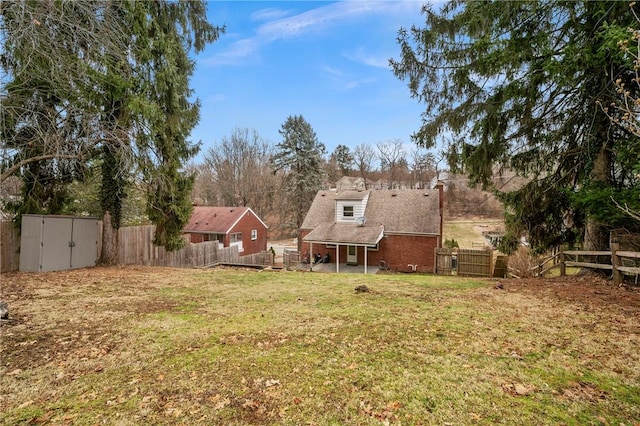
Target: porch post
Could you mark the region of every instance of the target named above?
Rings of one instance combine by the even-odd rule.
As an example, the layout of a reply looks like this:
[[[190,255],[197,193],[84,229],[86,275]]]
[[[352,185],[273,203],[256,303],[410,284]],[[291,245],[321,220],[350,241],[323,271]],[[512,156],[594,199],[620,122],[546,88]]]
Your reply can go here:
[[[339,273],[339,248],[340,246],[337,242],[336,244],[336,273]]]
[[[367,269],[368,261],[367,257],[368,253],[368,248],[367,246],[363,246],[364,252],[364,272],[365,276],[367,273]]]
[[[309,271],[312,272],[313,270],[313,262],[314,258],[313,253],[313,244],[314,243],[310,242],[310,246],[309,261],[309,266],[310,264]]]

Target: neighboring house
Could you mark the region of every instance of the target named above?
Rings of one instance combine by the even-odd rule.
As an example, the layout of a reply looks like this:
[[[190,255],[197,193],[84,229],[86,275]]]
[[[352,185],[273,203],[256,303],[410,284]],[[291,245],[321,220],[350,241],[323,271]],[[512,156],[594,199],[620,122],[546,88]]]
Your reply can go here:
[[[317,253],[323,256],[328,253],[332,263],[336,262],[336,271],[340,264],[365,265],[365,273],[367,266],[385,266],[394,271],[408,271],[435,272],[435,249],[442,246],[442,231],[443,197],[442,184],[435,189],[409,190],[334,190],[318,192],[301,227],[302,253],[310,258]]]
[[[183,229],[183,233],[189,234],[193,244],[208,241],[218,241],[221,247],[238,246],[239,252],[243,255],[258,253],[267,249],[267,226],[249,207],[229,207],[195,206],[191,217],[188,223]]]

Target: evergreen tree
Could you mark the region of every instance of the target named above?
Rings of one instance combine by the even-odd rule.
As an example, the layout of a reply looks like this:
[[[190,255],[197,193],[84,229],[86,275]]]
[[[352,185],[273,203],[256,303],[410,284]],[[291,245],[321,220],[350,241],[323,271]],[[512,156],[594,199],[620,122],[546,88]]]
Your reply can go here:
[[[16,1],[0,3],[1,30],[5,49],[0,56],[3,74],[1,130],[3,143],[0,181],[19,172],[24,182],[25,196],[18,211],[25,213],[54,213],[62,211],[69,199],[66,195],[67,185],[74,179],[81,179],[86,165],[96,160],[102,165],[100,197],[105,222],[103,240],[103,261],[111,264],[117,257],[117,230],[122,220],[122,203],[133,173],[142,177],[147,186],[147,214],[157,226],[156,243],[172,250],[182,246],[181,231],[191,212],[190,193],[194,178],[182,171],[182,165],[198,151],[199,146],[188,140],[188,135],[199,119],[199,102],[191,100],[193,94],[188,83],[195,67],[189,53],[202,51],[207,44],[216,40],[222,28],[212,26],[206,19],[206,3],[202,1],[163,1],[147,2],[86,0],[51,2]]]
[[[171,251],[183,246],[182,229],[191,215],[191,192],[195,176],[186,173],[181,167],[199,151],[199,144],[189,141],[189,134],[199,119],[199,101],[190,100],[193,94],[188,83],[196,65],[189,53],[202,51],[208,43],[215,41],[223,29],[210,24],[206,17],[206,3],[202,1],[177,2],[159,1],[155,2],[123,2],[121,11],[127,24],[132,64],[113,64],[115,89],[123,87],[117,76],[131,75],[128,86],[109,102],[109,116],[114,126],[128,130],[135,143],[136,161],[147,187],[147,215],[156,226],[155,243]],[[111,208],[116,214],[111,226],[119,227],[122,195],[126,184],[121,167],[110,168],[109,164],[121,165],[126,149],[103,149],[104,170],[103,181],[103,207],[106,213]]]
[[[173,251],[183,246],[182,229],[188,221],[192,211],[191,198],[194,176],[186,173],[181,167],[199,151],[199,143],[193,143],[188,139],[191,131],[199,120],[199,101],[192,101],[193,90],[188,85],[196,63],[189,56],[190,51],[201,52],[207,44],[215,41],[223,29],[212,25],[206,20],[206,3],[202,1],[175,2],[171,1],[153,2],[127,2],[126,17],[131,29],[132,52],[135,65],[133,97],[127,104],[128,113],[132,115],[133,131],[139,163],[147,188],[147,214],[156,227],[155,243]]]
[[[349,176],[354,162],[354,157],[350,150],[348,146],[340,144],[336,146],[336,147],[332,155],[340,171],[342,176]]]
[[[448,157],[452,171],[464,170],[474,182],[489,186],[496,166],[510,168],[529,179],[529,183],[517,191],[501,195],[506,207],[508,234],[513,242],[522,232],[527,233],[535,248],[540,250],[581,239],[587,249],[604,249],[608,242],[607,229],[633,225],[623,214],[611,215],[612,197],[637,205],[640,201],[639,178],[631,172],[638,161],[637,137],[611,121],[599,105],[610,105],[620,98],[614,82],[622,80],[631,91],[639,88],[630,84],[635,77],[632,58],[617,46],[629,27],[638,27],[627,2],[560,2],[556,1],[512,2],[485,1],[467,2],[449,2],[440,12],[424,7],[425,28],[400,29],[398,40],[401,50],[401,59],[390,61],[397,78],[407,80],[411,94],[426,105],[422,126],[413,136],[418,144],[432,148],[439,136],[448,133],[456,140]]]
[[[0,54],[0,64],[3,70],[1,90],[2,106],[0,129],[3,146],[0,167],[0,182],[15,174],[21,177],[23,198],[12,206],[18,216],[24,213],[61,214],[70,200],[67,185],[74,180],[83,180],[86,163],[101,139],[109,130],[100,126],[99,110],[92,95],[95,88],[104,84],[98,66],[105,53],[119,56],[121,61],[127,59],[121,36],[124,27],[118,19],[114,19],[106,1],[78,1],[73,2],[38,2],[14,1],[0,3],[0,26],[4,48]]]
[[[288,195],[290,203],[287,210],[287,215],[292,227],[299,233],[300,227],[316,193],[322,186],[322,174],[323,156],[326,151],[325,146],[319,140],[311,125],[300,115],[298,116],[289,116],[279,131],[283,138],[282,142],[276,145],[276,153],[273,158],[273,170],[284,172],[284,189]]]

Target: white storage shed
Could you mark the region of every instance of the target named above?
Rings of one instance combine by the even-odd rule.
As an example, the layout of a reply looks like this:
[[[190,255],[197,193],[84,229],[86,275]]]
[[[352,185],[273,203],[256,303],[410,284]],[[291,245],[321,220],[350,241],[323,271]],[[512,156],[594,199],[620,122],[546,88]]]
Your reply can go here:
[[[61,216],[49,215],[33,215],[27,214],[22,216],[20,259],[20,271],[44,272],[95,266],[98,258],[98,246],[99,224],[98,219],[90,217]]]

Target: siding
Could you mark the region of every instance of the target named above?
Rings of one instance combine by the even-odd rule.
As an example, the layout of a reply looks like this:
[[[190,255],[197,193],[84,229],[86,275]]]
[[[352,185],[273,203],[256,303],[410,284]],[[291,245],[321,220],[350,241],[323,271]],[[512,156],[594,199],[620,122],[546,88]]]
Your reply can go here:
[[[356,217],[364,217],[369,194],[365,194],[367,195],[361,200],[336,200],[335,219],[336,222],[350,222],[354,221]],[[344,206],[353,206],[354,213],[353,217],[348,217],[346,218],[342,216]]]

